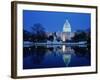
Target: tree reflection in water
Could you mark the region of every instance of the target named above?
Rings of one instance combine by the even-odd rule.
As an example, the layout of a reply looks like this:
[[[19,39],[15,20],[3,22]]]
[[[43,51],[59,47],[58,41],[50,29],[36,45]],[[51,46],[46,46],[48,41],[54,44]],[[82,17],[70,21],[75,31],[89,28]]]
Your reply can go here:
[[[51,46],[47,45],[43,45],[45,46],[40,46],[24,47],[23,50],[23,69],[28,69],[43,68],[52,68],[57,67],[55,68],[60,67],[67,67],[82,66],[89,66],[90,64],[90,49],[87,47],[74,46],[58,45],[53,45]]]

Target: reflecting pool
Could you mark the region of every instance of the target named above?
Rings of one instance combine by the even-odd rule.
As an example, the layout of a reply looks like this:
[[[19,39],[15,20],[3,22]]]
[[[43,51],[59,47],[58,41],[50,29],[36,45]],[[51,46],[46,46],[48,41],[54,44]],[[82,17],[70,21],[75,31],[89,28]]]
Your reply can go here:
[[[24,47],[23,50],[23,69],[34,69],[38,68],[36,69],[43,68],[51,68],[66,67],[73,67],[86,66],[90,66],[91,64],[91,55],[90,48],[85,45],[81,46],[82,45],[75,46],[59,45],[37,45],[39,46]]]

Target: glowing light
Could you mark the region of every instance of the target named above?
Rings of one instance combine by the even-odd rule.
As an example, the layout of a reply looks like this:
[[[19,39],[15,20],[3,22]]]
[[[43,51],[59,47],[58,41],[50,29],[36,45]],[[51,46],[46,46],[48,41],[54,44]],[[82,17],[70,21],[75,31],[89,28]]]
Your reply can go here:
[[[63,33],[62,38],[62,40],[65,41],[66,41],[66,40],[65,36],[66,37]]]
[[[66,50],[66,46],[64,45],[62,45],[62,51],[65,52]]]

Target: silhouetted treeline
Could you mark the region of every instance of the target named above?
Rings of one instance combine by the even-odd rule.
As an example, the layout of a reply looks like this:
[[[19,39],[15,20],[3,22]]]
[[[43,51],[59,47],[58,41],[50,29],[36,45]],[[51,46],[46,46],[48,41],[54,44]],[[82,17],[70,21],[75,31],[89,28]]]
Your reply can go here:
[[[32,30],[33,31],[29,32],[25,30],[23,32],[23,37],[24,41],[28,41],[39,42],[46,42],[47,40],[47,36],[45,30],[41,24],[39,23],[35,24],[32,26]]]
[[[90,44],[91,40],[91,34],[90,29],[86,29],[88,30],[80,30],[76,31],[74,37],[72,37],[72,41],[76,42],[83,41],[87,41],[88,44]]]

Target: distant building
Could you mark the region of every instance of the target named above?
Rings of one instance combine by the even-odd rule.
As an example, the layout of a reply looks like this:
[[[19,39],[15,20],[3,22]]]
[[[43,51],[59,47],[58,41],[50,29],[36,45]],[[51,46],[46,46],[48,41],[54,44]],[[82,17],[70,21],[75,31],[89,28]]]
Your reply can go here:
[[[54,41],[58,39],[59,39],[64,42],[67,40],[72,40],[70,39],[74,36],[74,32],[72,32],[71,27],[71,26],[68,20],[66,18],[66,20],[62,29],[62,32],[47,32],[47,36],[50,37],[48,36],[53,36],[54,37]]]
[[[70,34],[71,30],[71,26],[68,20],[66,20],[63,27],[63,32],[69,32]]]
[[[72,32],[71,31],[71,26],[68,20],[66,20],[64,24],[63,29],[61,36],[62,41],[71,40],[72,37],[74,36]]]

